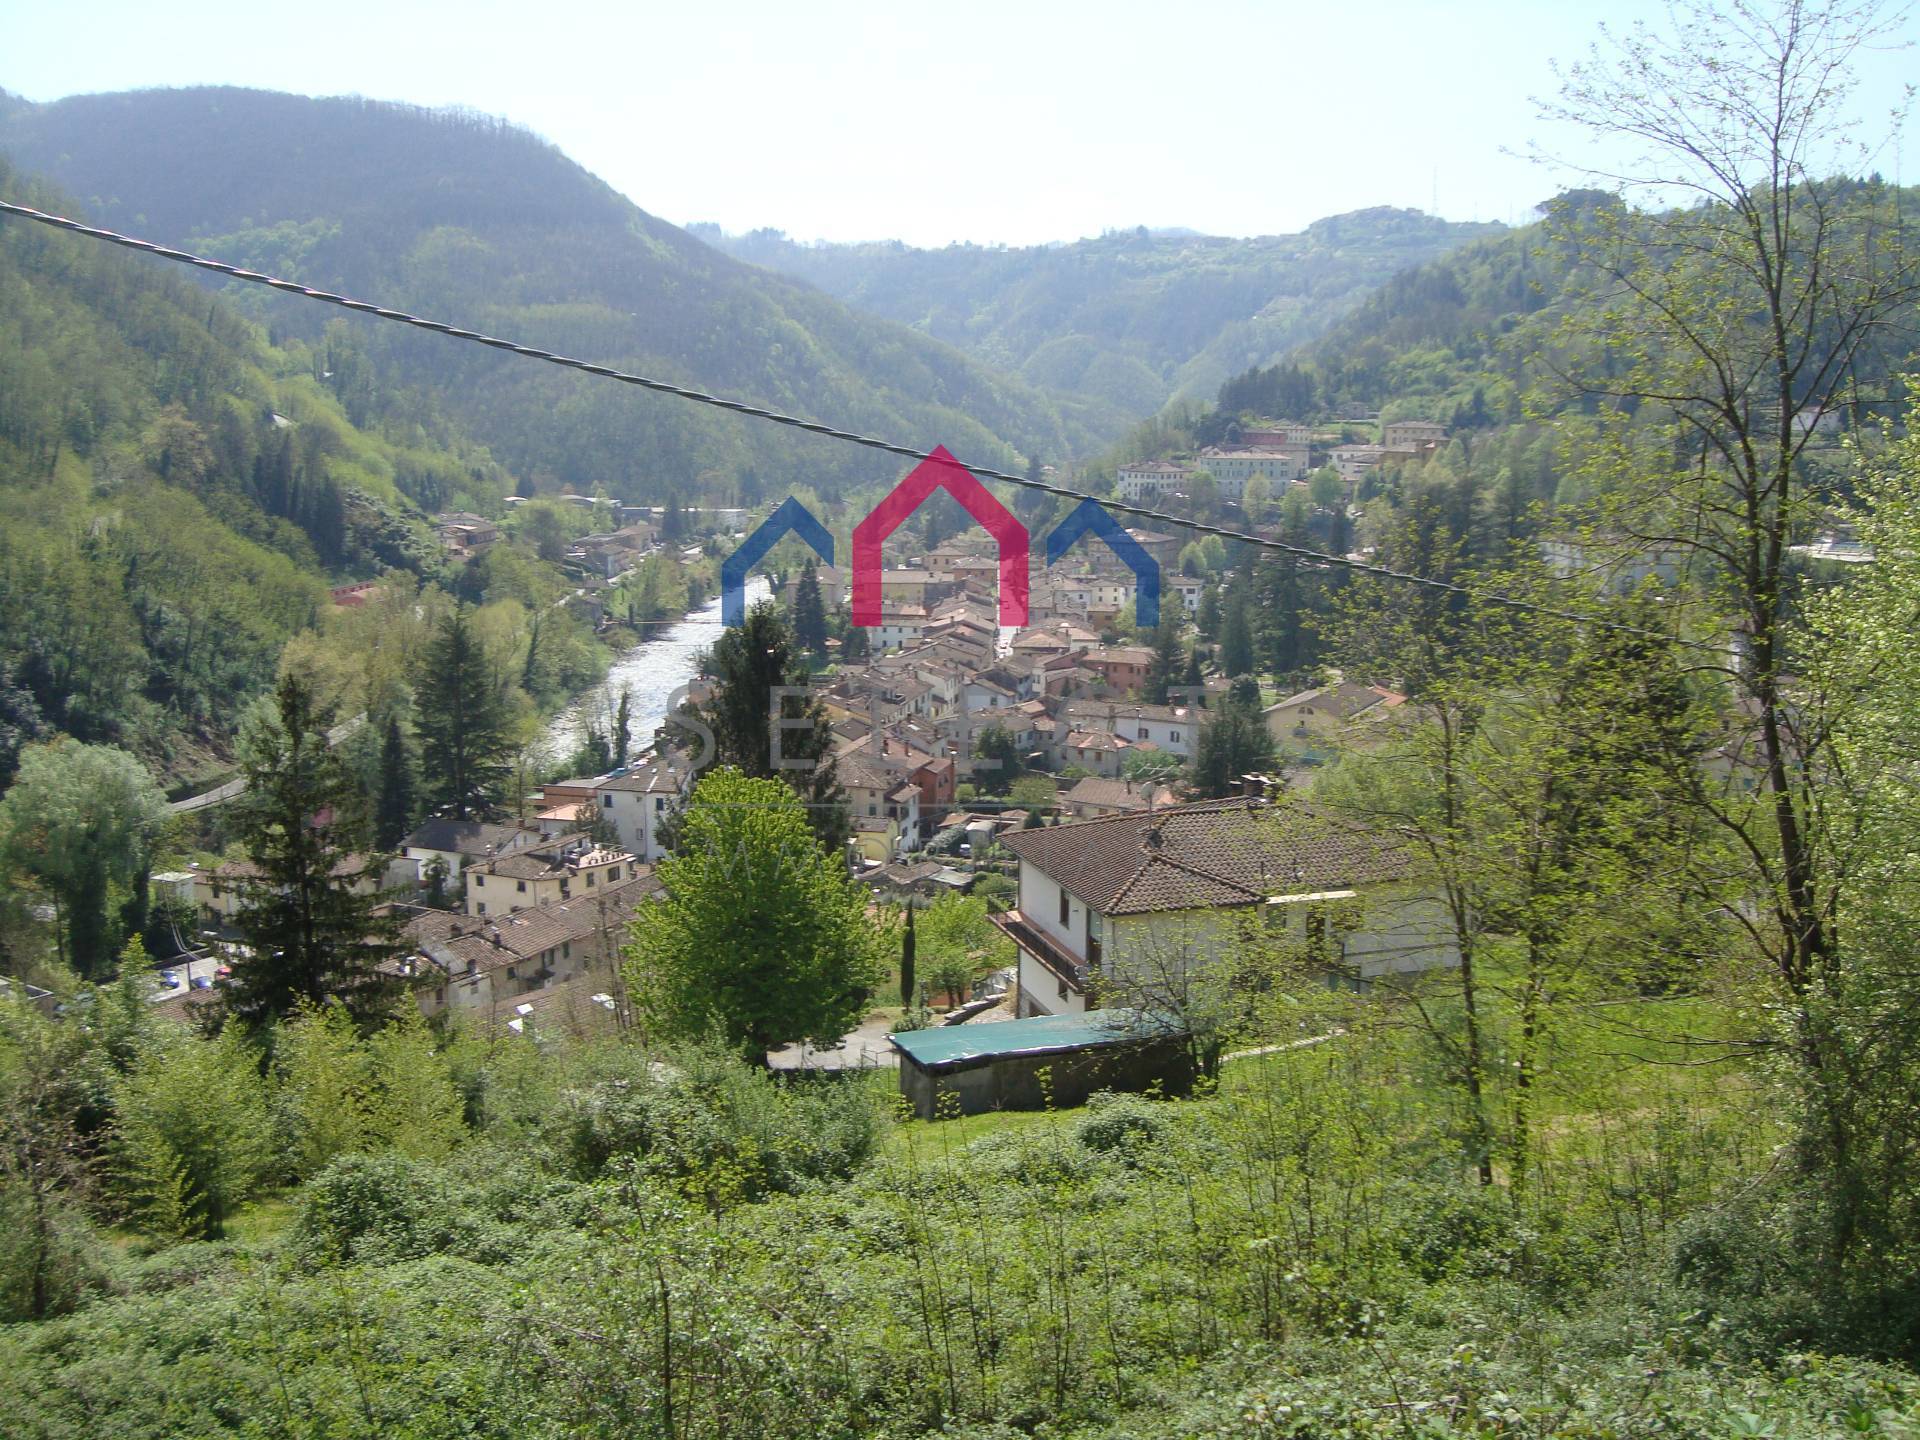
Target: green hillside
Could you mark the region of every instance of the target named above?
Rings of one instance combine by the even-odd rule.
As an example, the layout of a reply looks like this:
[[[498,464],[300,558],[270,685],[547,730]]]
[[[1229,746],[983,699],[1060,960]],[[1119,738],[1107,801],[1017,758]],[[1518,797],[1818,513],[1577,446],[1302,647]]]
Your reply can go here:
[[[694,232],[743,259],[803,278],[852,305],[913,327],[1042,387],[1084,397],[1112,430],[1175,399],[1210,397],[1221,381],[1250,367],[1264,366],[1326,329],[1390,276],[1502,227],[1442,221],[1415,211],[1377,208],[1319,220],[1302,233],[1238,239],[1132,230],[1062,245],[1017,248],[958,245],[926,251],[891,242],[854,245],[799,244],[770,229],[732,238],[707,225]]]
[[[0,112],[0,149],[74,193],[99,222],[530,342],[929,446],[939,442],[989,463],[1060,457],[1087,446],[1094,433],[1033,390],[905,328],[864,317],[814,289],[731,259],[641,210],[529,132],[486,118],[349,99],[313,99],[237,88],[92,95]],[[535,486],[603,487],[619,499],[658,499],[671,487],[719,498],[806,483],[826,489],[895,473],[894,462],[439,339],[356,320],[354,334],[381,389],[419,383],[442,395],[451,413]],[[327,312],[264,292],[238,300],[282,333],[315,337]],[[351,411],[346,376],[333,381]]]
[[[271,676],[288,636],[317,622],[330,578],[438,567],[439,548],[420,521],[420,505],[492,504],[509,488],[505,470],[426,411],[370,429],[355,423],[318,375],[328,364],[329,345],[273,344],[255,323],[163,266],[24,222],[0,222],[0,777],[20,742],[55,731],[134,747],[164,766],[184,747],[226,736],[239,709]],[[0,163],[0,191],[57,209],[72,202]]]

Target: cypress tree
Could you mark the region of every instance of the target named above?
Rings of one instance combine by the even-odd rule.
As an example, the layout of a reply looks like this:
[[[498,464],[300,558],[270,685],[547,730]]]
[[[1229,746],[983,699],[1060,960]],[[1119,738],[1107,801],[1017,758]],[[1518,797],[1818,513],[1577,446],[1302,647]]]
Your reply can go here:
[[[505,700],[471,625],[468,609],[462,604],[442,620],[427,648],[425,677],[418,704],[417,727],[421,740],[424,794],[433,810],[447,810],[460,819],[481,818],[498,811],[508,775],[505,758],[511,747]]]
[[[249,726],[242,739],[241,760],[248,787],[237,808],[240,836],[258,873],[249,884],[236,923],[251,953],[237,968],[225,1000],[230,1013],[255,1030],[291,1013],[303,1000],[317,1005],[336,998],[363,1023],[382,1013],[391,995],[378,966],[397,950],[398,920],[378,913],[378,892],[354,894],[354,887],[377,871],[367,848],[371,829],[362,794],[342,756],[327,744],[327,715],[317,709],[309,687],[291,674],[280,681],[270,713]]]
[[[906,908],[906,918],[903,938],[900,971],[900,992],[903,1007],[911,1008],[915,1001],[915,968],[916,942],[914,908],[910,898]]]
[[[632,693],[630,685],[623,685],[616,710],[612,740],[612,753],[613,769],[626,766],[631,746],[631,727]]]

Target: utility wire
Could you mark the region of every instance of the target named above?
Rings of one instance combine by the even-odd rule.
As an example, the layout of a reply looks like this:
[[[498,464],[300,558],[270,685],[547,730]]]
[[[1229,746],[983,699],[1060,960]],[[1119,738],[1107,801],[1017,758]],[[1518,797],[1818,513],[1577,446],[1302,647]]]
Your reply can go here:
[[[932,453],[740,401],[606,366],[307,286],[2,200],[0,212],[242,281],[652,391],[913,460],[929,459]],[[1154,522],[1289,555],[1314,564],[1498,604],[1502,606],[1694,648],[1720,648],[1645,628],[1421,575],[1162,512],[1118,500],[1095,497],[1042,480],[961,462],[973,475],[1077,501],[1094,498],[1107,509]]]

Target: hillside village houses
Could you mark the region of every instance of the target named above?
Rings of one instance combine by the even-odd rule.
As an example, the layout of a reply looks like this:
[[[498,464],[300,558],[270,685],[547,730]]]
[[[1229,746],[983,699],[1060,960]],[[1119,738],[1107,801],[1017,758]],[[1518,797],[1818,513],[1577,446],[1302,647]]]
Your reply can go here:
[[[1281,746],[1314,748],[1333,743],[1339,737],[1351,738],[1355,726],[1378,722],[1392,716],[1405,702],[1406,697],[1383,687],[1368,686],[1344,679],[1327,686],[1307,689],[1286,697],[1265,708],[1262,716],[1273,739]]]
[[[1153,654],[1144,644],[1102,644],[1102,631],[1137,598],[1134,576],[1094,538],[1033,579],[1028,627],[1003,633],[997,611],[998,561],[986,536],[968,532],[883,575],[883,618],[867,659],[842,664],[817,686],[851,820],[850,865],[926,893],[965,888],[969,870],[916,858],[932,844],[956,857],[986,855],[998,841],[1018,857],[1019,903],[1002,921],[1020,949],[1020,1014],[1083,1010],[1096,1001],[1102,968],[1165,939],[1175,918],[1190,936],[1225,935],[1230,911],[1299,917],[1360,896],[1366,919],[1339,927],[1340,953],[1366,973],[1449,963],[1384,855],[1355,843],[1282,844],[1255,802],[1185,806],[1171,787],[1127,778],[1136,755],[1189,760],[1205,713],[1189,703],[1154,705],[1141,698]],[[657,738],[629,765],[609,774],[556,781],[530,802],[518,824],[431,819],[408,836],[383,873],[356,882],[384,887],[408,910],[407,949],[396,968],[427,1014],[454,1009],[524,1034],[619,1023],[615,955],[634,907],[660,891],[652,869],[664,855],[667,826],[698,780],[689,757]],[[1027,767],[1064,775],[1054,815],[989,806],[970,811],[960,797],[981,730],[1002,727]],[[1399,703],[1390,693],[1342,683],[1280,702],[1265,717],[1276,734],[1316,733]],[[192,875],[189,885],[205,924],[226,932],[253,875],[232,865]],[[1206,581],[1175,574],[1179,535],[1130,531],[1162,563],[1164,602],[1197,609]],[[817,570],[828,605],[845,603],[846,571]],[[1298,432],[1277,426],[1267,452],[1285,464]],[[1199,958],[1220,949],[1196,941]]]
[[[1316,955],[1330,980],[1367,983],[1385,976],[1459,964],[1443,905],[1408,880],[1408,857],[1390,846],[1311,812],[1254,798],[1201,803],[1016,832],[1000,841],[1019,858],[1018,907],[993,918],[1019,949],[1018,1015],[1083,1014],[1111,1003],[1144,1008],[1174,1002],[1189,976],[1229,959],[1241,924],[1256,924]]]

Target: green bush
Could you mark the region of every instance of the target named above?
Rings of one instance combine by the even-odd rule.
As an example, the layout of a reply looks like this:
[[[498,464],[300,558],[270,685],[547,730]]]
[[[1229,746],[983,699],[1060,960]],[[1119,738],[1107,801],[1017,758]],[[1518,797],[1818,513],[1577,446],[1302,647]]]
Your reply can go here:
[[[596,1052],[588,1062],[590,1073],[566,1092],[560,1111],[558,1144],[571,1174],[585,1180],[607,1173],[616,1161],[630,1161],[643,1173],[682,1182],[712,1201],[749,1200],[851,1175],[874,1153],[884,1121],[872,1089],[856,1076],[784,1083],[714,1049],[689,1049],[658,1060],[633,1047],[619,1046]]]
[[[449,1248],[468,1226],[449,1200],[432,1167],[392,1151],[377,1155],[350,1155],[337,1158],[305,1187],[293,1235],[295,1248],[313,1261],[334,1262],[350,1259],[382,1264],[425,1256]]]
[[[1078,1144],[1095,1153],[1118,1152],[1122,1158],[1143,1149],[1149,1149],[1162,1143],[1168,1131],[1168,1119],[1162,1103],[1152,1101],[1138,1095],[1109,1092],[1099,1092],[1089,1097],[1085,1111],[1075,1123],[1073,1134]]]

